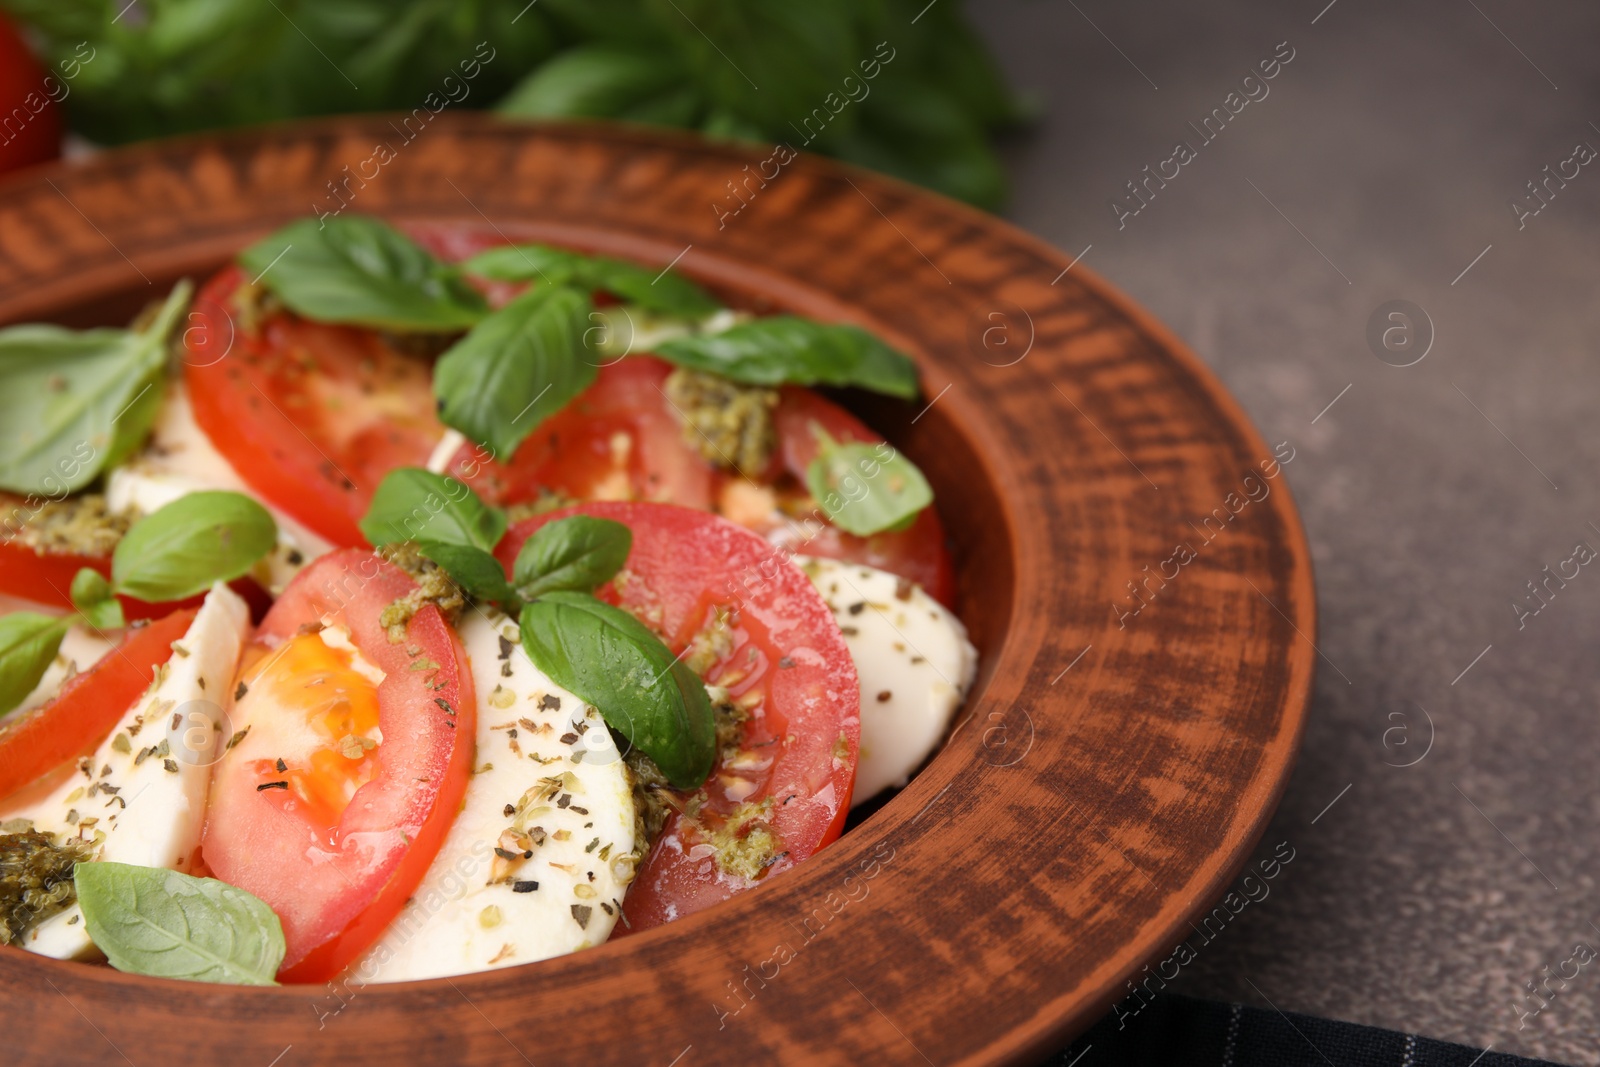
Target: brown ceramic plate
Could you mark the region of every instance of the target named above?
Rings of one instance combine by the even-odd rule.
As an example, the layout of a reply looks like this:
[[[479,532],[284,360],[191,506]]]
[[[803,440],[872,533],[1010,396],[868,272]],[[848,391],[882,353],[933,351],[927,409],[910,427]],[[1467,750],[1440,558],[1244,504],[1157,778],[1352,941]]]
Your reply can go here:
[[[110,152],[83,165],[31,171],[0,187],[0,322],[120,323],[182,275],[205,276],[248,242],[290,219],[333,207],[332,182],[355,209],[400,221],[449,221],[676,266],[745,306],[861,323],[916,356],[926,403],[861,402],[865,416],[912,455],[933,482],[959,566],[959,610],[983,656],[964,722],[911,786],[814,859],[753,893],[662,929],[557,960],[460,978],[365,989],[343,1000],[319,988],[249,989],[154,980],[0,948],[0,1025],[8,1062],[277,1065],[602,1063],[919,1062],[986,1064],[1038,1057],[1096,1019],[1141,965],[1168,952],[1241,867],[1278,800],[1300,739],[1314,666],[1313,575],[1297,515],[1269,449],[1218,383],[1174,337],[1080,265],[997,219],[885,178],[805,157],[778,168],[769,151],[617,127],[516,127],[485,117],[442,114],[409,144],[386,118],[329,121]],[[379,143],[395,151],[385,166],[373,163]]]

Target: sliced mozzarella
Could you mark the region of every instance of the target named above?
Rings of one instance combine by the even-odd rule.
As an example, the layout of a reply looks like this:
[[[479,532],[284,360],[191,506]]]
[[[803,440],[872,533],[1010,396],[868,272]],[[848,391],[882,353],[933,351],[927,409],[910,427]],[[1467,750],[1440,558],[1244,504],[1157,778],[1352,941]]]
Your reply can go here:
[[[861,707],[860,754],[852,805],[860,804],[887,788],[902,787],[940,743],[973,680],[978,657],[960,620],[921,589],[885,571],[830,559],[795,556],[795,560],[810,577],[838,619],[860,679]]]
[[[586,339],[601,357],[619,358],[633,352],[648,352],[666,341],[689,335],[722,333],[753,318],[749,313],[723,308],[698,321],[652,312],[630,303],[602,308],[591,313],[595,335]]]
[[[205,490],[230,490],[259,498],[199,427],[182,380],[169,382],[160,413],[145,450],[107,475],[106,487],[107,504],[114,512],[134,507],[147,514],[187,494]],[[277,594],[303,566],[335,546],[271,505],[266,505],[278,524],[278,546],[258,564],[253,576]]]
[[[96,752],[41,797],[20,796],[21,806],[0,813],[0,820],[29,819],[35,829],[98,844],[95,859],[187,871],[193,868],[198,851],[211,770],[225,728],[223,724],[236,663],[250,627],[249,608],[239,596],[220,583],[214,586],[150,691],[139,698]],[[22,948],[57,958],[81,957],[94,951],[76,905],[35,926],[22,940]]]
[[[363,983],[449,976],[544,959],[605,942],[612,930],[635,865],[635,811],[629,776],[601,716],[534,666],[521,647],[517,623],[496,612],[465,616],[459,631],[471,663],[478,704],[475,768],[462,809],[412,901],[353,970]]]
[[[441,474],[451,473],[449,467],[461,448],[468,443],[466,436],[454,429],[447,429],[426,462],[425,468],[432,473]]]

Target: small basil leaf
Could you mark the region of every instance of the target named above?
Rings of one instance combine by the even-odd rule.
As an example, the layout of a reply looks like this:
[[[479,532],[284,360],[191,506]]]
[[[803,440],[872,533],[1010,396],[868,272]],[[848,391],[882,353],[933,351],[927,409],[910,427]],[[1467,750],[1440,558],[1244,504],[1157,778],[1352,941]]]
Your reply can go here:
[[[585,593],[557,590],[524,607],[520,620],[523,646],[534,664],[556,682],[599,710],[608,724],[651,758],[677,789],[696,789],[709,775],[715,756],[715,729],[712,709],[703,683],[652,632],[632,616]]]
[[[87,624],[97,630],[104,631],[120,629],[126,625],[126,619],[120,602],[113,597],[93,605],[82,611],[82,615]]]
[[[720,333],[690,335],[666,341],[653,349],[656,355],[678,365],[718,374],[744,384],[770,386],[782,384],[854,386],[911,400],[919,394],[915,367],[911,360],[866,331],[854,326],[821,323],[793,316],[772,316],[743,323]]]
[[[183,599],[209,588],[215,581],[226,581],[240,576],[277,545],[277,527],[270,513],[253,499],[235,492],[209,491],[184,495],[133,524],[113,552],[111,585],[115,592],[152,603]]]
[[[887,443],[834,443],[813,426],[823,439],[823,447],[807,468],[807,487],[833,523],[851,534],[866,536],[901,526],[932,502],[933,493],[924,476],[912,462]]]
[[[102,631],[122,628],[125,624],[125,619],[120,602],[116,599],[109,583],[105,577],[92,568],[85,567],[80,569],[74,578],[70,592],[72,602],[90,626]]]
[[[90,938],[116,968],[124,972],[226,984],[268,986],[277,984],[274,977],[286,951],[281,921],[265,903],[248,892],[218,880],[192,876],[169,870],[103,861],[78,863],[74,876],[78,900]]]
[[[555,286],[537,286],[486,318],[441,357],[435,367],[434,384],[441,421],[507,458],[539,423],[560,409],[596,380],[597,366],[583,342],[590,302],[586,294]]]
[[[340,215],[320,220],[304,219],[293,222],[241,252],[239,262],[252,277],[279,297],[289,308],[309,319],[399,330],[449,332],[469,328],[488,314],[483,296],[466,283],[456,267],[443,263],[398,230],[374,218],[357,215]]]
[[[74,331],[51,325],[26,325],[0,329],[0,489],[59,497],[84,487],[114,460],[127,454],[145,438],[159,406],[168,335],[189,301],[192,288],[186,280],[176,285],[147,327],[140,331],[105,329]]]
[[[452,542],[417,540],[416,545],[421,554],[442,567],[452,580],[477,599],[485,601],[513,602],[516,594],[506,581],[504,568],[492,554],[479,548]]]
[[[699,320],[719,310],[722,305],[701,287],[671,270],[652,270],[627,261],[604,257],[592,257],[544,245],[530,244],[493,248],[474,257],[462,265],[466,272],[501,281],[539,281],[549,284],[568,285],[585,290],[600,290],[630,301],[651,312]]]
[[[581,593],[591,593],[621,569],[633,547],[633,532],[621,523],[588,515],[573,515],[544,525],[523,543],[511,572],[511,580],[521,594],[530,600],[557,589],[565,589]]]
[[[109,581],[101,574],[89,566],[79,569],[72,582],[70,589],[70,598],[73,605],[81,612],[87,612],[104,601],[114,598]]]
[[[71,623],[71,617],[58,617],[29,612],[14,612],[0,618],[0,715],[13,709],[36,687],[53,660]]]
[[[454,478],[419,468],[399,468],[385,475],[358,527],[374,547],[408,541],[447,543],[491,552],[504,533],[508,522],[504,512],[483,503],[470,487]]]

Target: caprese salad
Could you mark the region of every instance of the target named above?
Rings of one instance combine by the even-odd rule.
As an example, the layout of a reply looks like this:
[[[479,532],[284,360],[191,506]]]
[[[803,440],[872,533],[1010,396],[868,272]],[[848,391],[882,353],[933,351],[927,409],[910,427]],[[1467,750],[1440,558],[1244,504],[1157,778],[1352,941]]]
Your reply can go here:
[[[954,614],[951,561],[927,481],[910,460],[815,387],[861,388],[913,399],[918,387],[911,361],[863,329],[791,316],[742,314],[674,271],[440,226],[399,230],[377,219],[343,215],[295,222],[251,246],[197,292],[184,282],[124,330],[13,325],[0,337],[0,943],[60,958],[104,958],[122,970],[225,983],[393,981],[459,974],[541,960],[674,920],[779,876],[839,836],[851,806],[904,784],[941,741],[974,675],[977,655]]]

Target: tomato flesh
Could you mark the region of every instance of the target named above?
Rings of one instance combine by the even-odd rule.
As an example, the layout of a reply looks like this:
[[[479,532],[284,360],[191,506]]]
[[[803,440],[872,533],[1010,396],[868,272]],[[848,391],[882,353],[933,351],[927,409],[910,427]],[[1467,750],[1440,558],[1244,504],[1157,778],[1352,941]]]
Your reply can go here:
[[[522,444],[509,463],[482,462],[483,453],[473,445],[463,445],[448,470],[470,484],[487,501],[504,504],[536,500],[545,492],[576,499],[628,500],[637,499],[706,509],[711,506],[714,477],[711,467],[683,445],[681,426],[666,400],[662,385],[673,367],[657,359],[632,356],[598,369],[597,381],[563,409],[540,424]]]
[[[65,681],[56,697],[39,707],[0,722],[0,799],[13,793],[63,763],[94,750],[149,687],[158,668],[172,657],[172,642],[182,638],[197,612],[187,608],[128,632],[122,643],[86,670]]]
[[[885,570],[920,585],[936,599],[949,606],[953,604],[954,577],[944,529],[934,507],[925,508],[906,529],[886,531],[864,537],[851,534],[829,524],[807,537],[778,532],[776,527],[758,523],[753,527],[775,541],[789,544],[799,554],[832,558]],[[813,503],[804,488],[807,469],[820,450],[817,427],[837,442],[881,443],[885,439],[843,408],[812,390],[790,386],[783,388],[773,417],[779,445],[773,464],[780,470],[768,473],[780,487],[779,495],[793,512]]]
[[[459,809],[470,771],[475,723],[475,700],[470,670],[455,633],[432,604],[412,616],[403,642],[392,643],[379,620],[384,608],[416,587],[408,576],[383,560],[355,549],[325,555],[295,578],[266,617],[241,660],[233,716],[235,742],[217,765],[202,846],[205,863],[219,878],[258,895],[283,921],[287,950],[280,976],[283,981],[318,982],[337,974],[376,940],[420,882]]]
[[[423,466],[445,430],[435,417],[430,365],[424,357],[395,350],[377,331],[311,322],[285,311],[268,315],[253,333],[240,326],[234,296],[246,279],[239,267],[229,266],[210,281],[197,298],[185,336],[188,353],[185,372],[197,423],[242,478],[266,500],[336,545],[351,547],[365,545],[357,524],[383,476],[399,466]]]
[[[703,674],[707,683],[727,687],[732,700],[749,714],[730,760],[719,760],[706,784],[685,801],[698,817],[672,814],[625,897],[621,930],[649,928],[708,907],[804,860],[840,834],[847,814],[859,747],[858,681],[851,656],[830,610],[802,572],[760,536],[708,513],[663,504],[592,502],[514,524],[496,552],[509,567],[525,539],[546,522],[571,514],[593,515],[625,523],[633,532],[633,546],[624,571],[598,594],[646,621],[676,653],[712,627],[723,636],[713,646],[718,653]],[[755,878],[728,872],[710,855],[710,839],[750,828],[741,818],[757,812],[775,840]],[[721,612],[726,627],[713,625]]]

